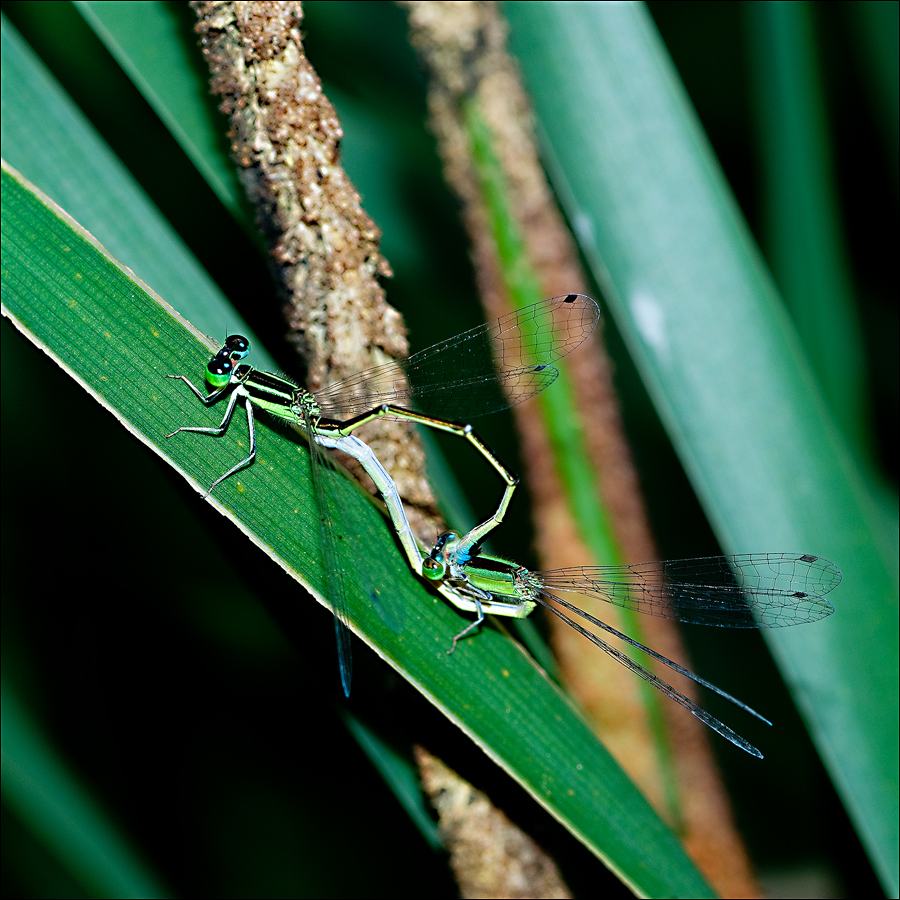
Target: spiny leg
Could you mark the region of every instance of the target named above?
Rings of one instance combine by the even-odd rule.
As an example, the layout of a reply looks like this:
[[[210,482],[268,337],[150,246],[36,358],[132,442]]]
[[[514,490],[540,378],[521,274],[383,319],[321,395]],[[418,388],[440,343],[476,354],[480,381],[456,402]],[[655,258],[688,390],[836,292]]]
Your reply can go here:
[[[207,434],[215,436],[221,436],[227,431],[238,400],[241,395],[238,391],[234,391],[229,398],[228,404],[223,419],[218,427],[181,426],[166,437],[170,438],[180,432]],[[247,415],[250,444],[250,452],[248,456],[214,481],[204,496],[208,496],[216,486],[233,474],[254,461],[256,449],[254,420],[252,412],[252,405],[248,398],[245,404]],[[224,388],[205,396],[184,376],[177,376],[171,375],[170,377],[183,380],[202,401],[207,405],[223,394]]]
[[[458,561],[463,562],[471,557],[473,548],[482,544],[489,533],[502,523],[519,482],[518,476],[511,472],[493,452],[467,424],[464,428],[463,436],[486,458],[505,481],[506,487],[497,509],[493,515],[459,539],[456,552]]]
[[[485,616],[481,602],[477,595],[473,595],[473,599],[476,605],[477,618],[453,638],[452,644],[450,649],[446,651],[448,655],[452,654],[456,648],[457,642],[470,632],[479,627],[484,620]]]
[[[210,406],[229,386],[227,384],[223,387],[213,391],[209,395],[204,395],[185,375],[172,375],[170,374],[165,376],[177,380],[182,380],[203,403]]]
[[[464,438],[481,454],[500,475],[506,485],[503,495],[495,513],[460,539],[460,552],[465,558],[460,561],[466,562],[473,547],[483,542],[488,534],[502,523],[518,483],[519,479],[479,437],[470,426],[445,421],[410,411],[401,407],[382,405],[376,409],[350,420],[340,423],[340,432],[347,434],[364,424],[385,417],[391,417],[420,424]]]
[[[239,396],[238,392],[233,392],[229,400],[224,417],[219,426],[214,428],[190,426],[182,426],[165,437],[170,438],[176,434],[183,431],[221,436],[227,429]],[[221,396],[225,388],[213,392],[206,397],[184,376],[169,375],[168,377],[183,380],[204,404],[209,405]]]
[[[250,451],[248,456],[243,460],[234,466],[213,482],[206,494],[207,497],[216,486],[241,469],[252,463],[255,457],[256,451],[255,428],[251,402],[248,400],[245,404],[247,417]],[[235,393],[229,403],[229,410],[225,415],[229,419],[238,395],[239,394]]]

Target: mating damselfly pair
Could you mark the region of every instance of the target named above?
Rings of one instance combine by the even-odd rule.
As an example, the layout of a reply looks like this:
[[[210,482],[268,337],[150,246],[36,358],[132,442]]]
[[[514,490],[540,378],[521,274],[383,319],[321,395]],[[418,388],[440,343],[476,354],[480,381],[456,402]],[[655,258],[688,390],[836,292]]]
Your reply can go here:
[[[560,606],[767,722],[762,716],[720,689],[585,612],[558,594],[587,594],[636,611],[691,623],[733,628],[775,627],[813,622],[834,611],[824,596],[840,582],[840,571],[829,561],[805,554],[772,553],[661,562],[622,567],[581,567],[540,574],[480,551],[487,535],[502,523],[519,480],[474,432],[467,420],[504,409],[537,394],[553,382],[559,373],[552,364],[578,346],[593,330],[600,317],[596,302],[582,294],[568,294],[534,305],[444,341],[402,360],[371,369],[312,394],[290,381],[241,363],[249,352],[249,341],[233,334],[207,365],[205,380],[212,390],[206,395],[184,375],[177,375],[207,407],[228,395],[225,415],[217,427],[181,426],[168,437],[183,431],[220,435],[227,430],[238,400],[244,401],[250,440],[250,454],[213,482],[209,490],[254,461],[256,446],[253,406],[301,428],[308,440],[330,602],[334,611],[340,670],[345,693],[349,694],[352,669],[346,598],[320,471],[322,449],[339,449],[358,460],[380,491],[411,569],[457,608],[476,613],[476,620],[454,637],[449,652],[489,614],[523,618],[541,604],[624,665],[677,702],[737,746],[760,758],[758,750],[683,694],[562,612]],[[428,554],[423,554],[413,536],[396,485],[368,446],[351,433],[362,425],[380,418],[401,419],[466,438],[498,473],[506,486],[495,513],[462,536],[452,532],[442,535]]]

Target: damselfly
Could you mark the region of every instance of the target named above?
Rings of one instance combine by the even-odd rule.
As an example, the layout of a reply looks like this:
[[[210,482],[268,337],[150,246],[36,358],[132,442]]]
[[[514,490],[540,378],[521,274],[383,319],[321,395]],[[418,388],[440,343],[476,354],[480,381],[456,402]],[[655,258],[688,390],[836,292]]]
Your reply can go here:
[[[334,554],[330,520],[317,458],[320,447],[339,449],[360,461],[383,495],[412,569],[419,575],[422,556],[410,532],[396,487],[367,446],[350,434],[364,424],[382,418],[404,420],[441,430],[466,439],[494,467],[506,485],[496,512],[460,539],[461,546],[480,546],[487,534],[502,522],[519,480],[474,432],[467,420],[515,405],[549,386],[559,373],[551,364],[571,351],[592,332],[600,316],[596,302],[582,294],[567,294],[530,306],[446,340],[406,358],[362,372],[313,394],[287,379],[237,363],[249,354],[249,340],[232,334],[206,366],[205,380],[212,390],[206,395],[184,375],[169,375],[186,383],[203,404],[210,406],[230,392],[224,417],[217,427],[182,426],[167,437],[183,431],[220,436],[227,430],[238,400],[244,400],[249,432],[249,454],[212,483],[209,490],[254,461],[256,446],[253,406],[300,427],[311,440],[311,473],[318,505],[329,598],[333,606],[341,676],[345,693],[350,694],[351,662],[346,606],[340,565]]]
[[[434,582],[444,596],[461,609],[476,612],[476,620],[454,638],[449,654],[460,639],[483,621],[485,613],[524,619],[540,604],[633,672],[674,700],[733,744],[761,759],[761,751],[663,680],[565,614],[559,606],[708,689],[766,723],[770,722],[745,704],[709,682],[599,620],[560,595],[567,592],[596,598],[624,608],[688,623],[733,628],[770,628],[815,622],[835,611],[825,596],[841,582],[841,573],[833,563],[815,556],[786,553],[747,554],[658,562],[617,567],[576,567],[536,573],[500,557],[472,554],[454,532],[442,535],[422,566],[423,576]]]

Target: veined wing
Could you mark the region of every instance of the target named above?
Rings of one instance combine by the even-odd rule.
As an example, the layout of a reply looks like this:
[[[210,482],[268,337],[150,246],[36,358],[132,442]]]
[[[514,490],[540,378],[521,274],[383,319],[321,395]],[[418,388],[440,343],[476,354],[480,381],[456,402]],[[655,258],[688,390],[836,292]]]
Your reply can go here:
[[[618,606],[683,622],[734,628],[780,627],[813,622],[831,614],[835,608],[823,597],[840,583],[841,573],[832,562],[815,556],[786,553],[763,553],[664,561],[619,567],[577,567],[522,575],[523,584],[536,590],[544,588],[593,596]]]
[[[319,523],[319,537],[322,554],[327,598],[332,606],[340,676],[345,696],[349,698],[352,678],[352,650],[342,561],[337,552],[335,536],[325,470],[331,464],[313,435],[314,428],[308,420],[304,420],[310,452],[310,472]]]
[[[647,654],[663,664],[707,688],[739,708],[770,725],[769,721],[741,701],[704,679],[583,611],[560,597],[545,591],[533,597],[549,611],[561,619],[617,661],[689,711],[696,717],[735,745],[758,758],[762,758],[762,753],[732,729],[704,710],[695,702],[664,680],[600,638],[565,614],[549,600],[560,604],[571,612]]]
[[[551,364],[569,353],[591,333],[599,320],[599,308],[594,300],[582,294],[566,294],[541,302],[455,336],[402,360],[367,370],[317,392],[316,398],[325,417],[341,421],[384,404],[403,406],[437,418],[464,421],[512,406],[541,391],[556,379],[558,372]]]

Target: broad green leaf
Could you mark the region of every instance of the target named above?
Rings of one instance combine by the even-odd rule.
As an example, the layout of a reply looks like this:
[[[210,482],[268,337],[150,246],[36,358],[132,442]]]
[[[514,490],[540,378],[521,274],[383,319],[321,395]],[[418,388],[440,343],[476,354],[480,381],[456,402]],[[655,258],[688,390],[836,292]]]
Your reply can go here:
[[[898,835],[897,549],[854,459],[829,414],[792,325],[703,136],[670,61],[644,8],[634,4],[515,3],[505,6],[512,26],[511,40],[533,94],[555,186],[657,408],[723,547],[729,552],[795,550],[833,559],[845,573],[832,618],[810,627],[767,631],[765,636],[884,884],[896,890]]]
[[[666,826],[660,821],[553,684],[504,633],[488,628],[450,657],[447,638],[458,630],[460,618],[409,572],[385,522],[366,495],[336,473],[330,476],[340,500],[333,512],[349,589],[348,604],[352,629],[448,716],[640,894],[706,896],[709,891]],[[28,338],[47,352],[152,451],[168,460],[201,492],[234,461],[237,440],[211,440],[201,456],[193,434],[164,439],[175,424],[207,420],[194,397],[165,374],[199,371],[210,350],[193,330],[74,223],[7,168],[3,175],[4,312]],[[308,456],[302,440],[259,429],[257,463],[219,487],[209,502],[321,601],[325,581],[316,541],[297,541],[297,535],[317,534],[317,517],[308,476]],[[354,548],[366,547],[363,571]],[[654,847],[653,866],[646,864],[647,847]]]

